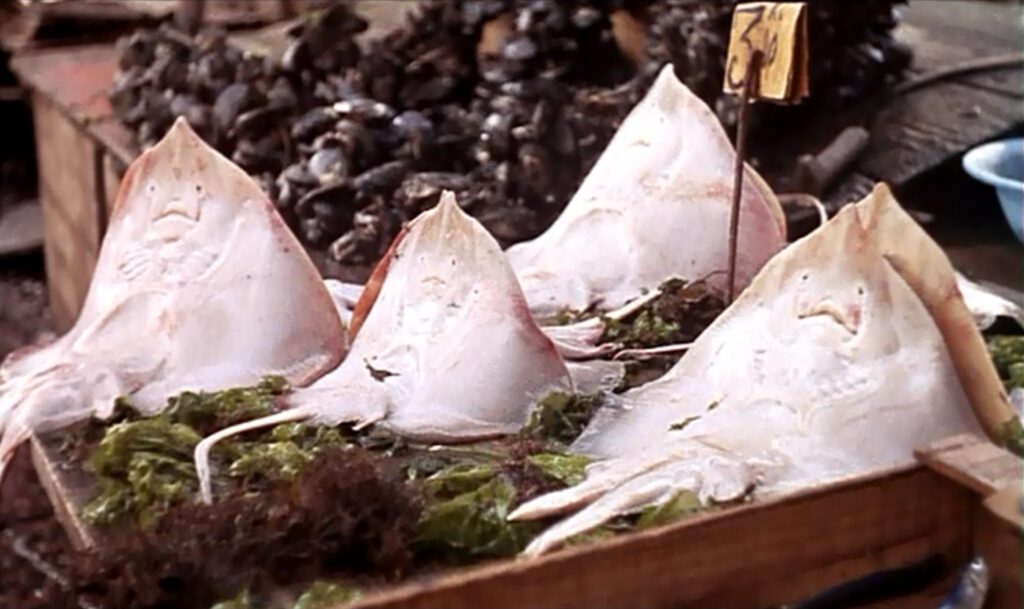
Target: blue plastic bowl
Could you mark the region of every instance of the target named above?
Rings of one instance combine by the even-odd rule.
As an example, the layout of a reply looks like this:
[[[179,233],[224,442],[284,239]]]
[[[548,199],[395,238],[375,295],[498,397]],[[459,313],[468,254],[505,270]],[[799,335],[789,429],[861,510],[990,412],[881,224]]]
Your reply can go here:
[[[963,158],[963,166],[966,172],[979,181],[995,187],[1004,215],[1017,238],[1024,244],[1024,138],[1014,138],[985,144],[970,150]]]

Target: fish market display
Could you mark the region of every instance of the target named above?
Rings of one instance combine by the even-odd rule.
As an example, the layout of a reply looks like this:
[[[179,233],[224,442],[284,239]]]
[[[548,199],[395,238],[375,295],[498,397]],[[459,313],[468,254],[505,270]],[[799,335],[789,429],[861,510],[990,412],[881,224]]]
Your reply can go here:
[[[529,312],[515,277],[496,241],[480,224],[461,211],[452,193],[445,193],[437,207],[421,215],[401,233],[372,276],[355,308],[351,325],[352,345],[343,365],[310,386],[287,396],[288,410],[232,427],[211,435],[196,447],[196,461],[204,500],[211,500],[208,453],[216,442],[245,431],[290,421],[335,425],[350,421],[362,426],[377,422],[404,436],[425,441],[459,441],[494,436],[519,431],[535,401],[552,390],[571,390],[571,381],[565,365],[550,339],[541,332]]]
[[[834,219],[771,259],[743,294],[698,339],[676,366],[661,379],[623,394],[620,408],[601,411],[573,446],[575,451],[598,458],[582,484],[529,501],[510,516],[514,519],[529,519],[581,509],[536,538],[526,553],[539,554],[618,515],[667,501],[681,491],[694,492],[705,502],[727,502],[754,493],[766,495],[830,481],[913,460],[912,449],[954,433],[977,430],[991,419],[1005,423],[1013,415],[990,404],[1006,392],[982,373],[993,365],[986,355],[974,352],[970,339],[981,340],[955,288],[951,267],[930,260],[938,248],[907,216],[883,186],[861,204],[846,207]],[[969,325],[953,323],[966,317]]]
[[[671,65],[664,67],[645,99],[631,112],[562,214],[546,232],[534,240],[513,246],[507,251],[532,309],[539,317],[552,316],[566,309],[584,310],[595,304],[607,309],[620,306],[674,275],[688,280],[705,279],[720,289],[726,282],[729,224],[735,152],[714,113],[674,76]],[[776,197],[753,169],[747,169],[742,198],[736,280],[738,289],[745,286],[767,260],[785,245],[785,219]]]
[[[93,416],[107,418],[119,396],[129,396],[133,407],[148,416],[159,412],[168,397],[186,389],[199,390],[253,384],[266,375],[279,375],[296,385],[306,384],[337,364],[345,351],[344,332],[332,300],[315,268],[259,187],[243,172],[204,143],[181,118],[165,137],[132,164],[124,179],[83,308],[73,329],[49,345],[13,352],[0,368],[0,474],[17,446],[32,433],[58,429]]]

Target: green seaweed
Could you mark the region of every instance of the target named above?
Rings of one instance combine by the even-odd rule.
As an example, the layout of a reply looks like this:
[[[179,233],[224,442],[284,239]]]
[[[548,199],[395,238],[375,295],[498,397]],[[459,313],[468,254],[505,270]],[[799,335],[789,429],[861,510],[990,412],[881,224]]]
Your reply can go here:
[[[294,423],[275,426],[269,433],[269,438],[251,442],[226,442],[220,451],[231,453],[231,462],[228,468],[228,475],[234,478],[239,478],[248,483],[256,481],[269,481],[290,482],[327,447],[347,444],[346,440],[339,431],[333,428],[319,426],[315,427]]]
[[[362,591],[357,588],[329,582],[318,580],[312,583],[299,597],[294,605],[293,609],[332,609],[352,602],[362,597]]]
[[[987,338],[986,343],[993,362],[1000,376],[1008,386],[1019,386],[1012,383],[1022,381],[1020,367],[1024,362],[1024,336],[996,335]]]
[[[537,529],[533,523],[510,522],[507,517],[518,500],[516,489],[511,480],[494,466],[462,463],[454,465],[435,474],[425,481],[426,505],[419,521],[417,545],[420,552],[427,555],[439,556],[452,562],[466,563],[482,558],[512,557],[524,548]]]
[[[637,518],[634,528],[638,530],[642,530],[674,522],[684,517],[701,511],[702,507],[699,499],[695,493],[688,491],[678,491],[669,501],[643,509]]]
[[[268,376],[252,387],[238,387],[216,392],[196,392],[186,391],[168,400],[167,416],[175,422],[187,425],[205,435],[211,431],[271,414],[273,414],[275,398],[288,390],[288,383],[284,378],[277,376]]]
[[[472,492],[490,481],[497,475],[498,471],[496,466],[489,464],[460,463],[448,467],[427,478],[425,482],[425,490],[432,497],[436,499],[451,499],[463,494]]]
[[[678,323],[663,318],[650,310],[643,310],[629,321],[617,321],[604,316],[605,331],[600,342],[612,342],[620,344],[628,348],[648,348],[677,342],[676,337],[680,332],[681,328]]]
[[[567,539],[564,543],[564,547],[571,547],[587,545],[593,543],[613,537],[618,534],[618,530],[614,527],[606,525],[578,534]]]
[[[100,493],[83,508],[82,516],[87,522],[97,525],[108,525],[130,516],[138,516],[141,524],[148,524],[164,513],[168,507],[195,492],[196,480],[192,457],[192,451],[201,438],[193,429],[185,425],[171,422],[167,417],[159,416],[154,418],[118,423],[110,427],[88,461],[87,466],[99,479]]]
[[[122,421],[109,426],[87,460],[87,468],[97,476],[99,492],[82,510],[82,517],[93,525],[106,526],[134,518],[143,528],[153,523],[173,505],[194,497],[198,486],[193,460],[193,449],[203,436],[220,428],[271,413],[275,397],[287,389],[287,383],[279,377],[267,377],[254,387],[233,388],[218,392],[185,392],[170,399],[168,408],[160,415],[140,420],[130,413],[118,418]],[[213,454],[217,469],[244,486],[262,482],[289,482],[326,447],[348,442],[337,429],[284,423],[261,433],[251,441],[235,437],[218,445]],[[131,405],[125,397],[118,402],[122,409]]]
[[[524,436],[555,443],[557,445],[568,445],[580,435],[597,410],[604,403],[604,397],[600,394],[574,394],[558,391],[547,394],[541,399],[533,410],[522,432]]]
[[[1007,366],[1007,376],[1005,382],[1008,388],[1024,388],[1024,362],[1015,362]]]
[[[591,461],[588,457],[581,455],[548,452],[528,456],[527,461],[539,469],[547,476],[568,486],[572,486],[578,484],[584,480],[586,467]]]
[[[600,313],[591,308],[580,311],[573,309],[564,309],[558,312],[555,316],[548,320],[546,320],[548,324],[561,326],[576,323],[600,316]]]

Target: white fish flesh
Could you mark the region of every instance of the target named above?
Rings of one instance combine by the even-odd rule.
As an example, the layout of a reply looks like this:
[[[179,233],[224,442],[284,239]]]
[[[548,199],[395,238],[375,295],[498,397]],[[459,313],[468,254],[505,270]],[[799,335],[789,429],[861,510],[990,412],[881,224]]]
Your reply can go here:
[[[125,176],[82,310],[74,327],[51,344],[12,353],[0,368],[0,475],[16,447],[32,433],[59,429],[92,416],[108,418],[118,396],[127,395],[143,414],[152,415],[164,408],[167,398],[184,390],[213,390],[256,383],[264,375],[282,375],[295,385],[307,384],[339,363],[345,351],[344,329],[316,269],[258,185],[240,169],[204,143],[181,118],[161,141],[133,162]]]
[[[582,484],[528,501],[510,516],[514,519],[530,519],[582,509],[548,529],[527,548],[527,554],[539,554],[622,513],[667,501],[679,491],[694,491],[705,503],[733,500],[753,491],[762,497],[913,461],[912,450],[953,433],[976,430],[988,415],[974,415],[970,398],[996,390],[982,382],[960,382],[952,353],[962,347],[945,339],[941,310],[967,312],[955,290],[939,305],[931,288],[943,284],[933,265],[918,272],[927,240],[884,189],[857,206],[848,206],[828,223],[774,257],[739,298],[698,338],[683,358],[663,378],[625,393],[618,408],[599,412],[572,449],[597,459]],[[975,369],[993,365],[986,355],[967,355]],[[1008,410],[994,416],[1007,420]],[[951,267],[944,280],[953,282]]]
[[[552,390],[572,391],[572,386],[566,366],[550,339],[540,331],[529,310],[514,274],[499,246],[486,230],[458,207],[453,194],[446,191],[437,207],[418,216],[397,238],[373,274],[354,309],[351,350],[342,365],[312,385],[286,396],[288,410],[229,428],[205,438],[195,450],[203,497],[210,502],[208,452],[217,441],[241,432],[287,421],[303,421],[331,425],[350,421],[362,426],[377,423],[405,437],[428,442],[457,442],[513,433],[520,429],[536,401]]]
[[[595,304],[603,309],[616,309],[673,276],[689,280],[707,279],[717,289],[725,288],[728,257],[728,238],[735,153],[715,114],[675,77],[670,64],[663,69],[645,98],[632,110],[561,215],[548,230],[534,240],[511,246],[507,253],[533,311],[542,320],[567,309],[584,310]],[[747,284],[764,263],[785,245],[785,219],[777,199],[756,172],[748,166],[744,182],[739,229],[736,284],[739,289]]]
[[[1019,327],[1024,328],[1024,310],[1021,306],[985,287],[970,280],[958,272],[956,276],[956,282],[959,289],[969,310],[974,318],[975,323],[980,330],[986,330],[995,324],[998,318],[1003,317],[1015,321]]]

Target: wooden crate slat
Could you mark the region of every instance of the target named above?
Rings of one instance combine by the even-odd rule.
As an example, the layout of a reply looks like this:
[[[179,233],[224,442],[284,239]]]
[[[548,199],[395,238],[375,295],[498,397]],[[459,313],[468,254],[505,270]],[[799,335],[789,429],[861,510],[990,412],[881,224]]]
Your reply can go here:
[[[435,607],[463,608],[486,607],[713,607],[732,608],[770,606],[807,597],[830,586],[881,569],[901,566],[941,552],[955,562],[967,558],[972,492],[920,468],[911,468],[850,481],[776,500],[698,517],[666,528],[628,536],[527,561],[515,561],[447,574],[366,597],[352,607],[364,609]]]
[[[55,324],[60,332],[70,328],[84,300],[101,241],[96,200],[96,147],[53,101],[34,92],[33,103],[40,185],[39,191],[44,225],[46,268]]]
[[[940,473],[973,490],[984,498],[1005,487],[1024,483],[1024,462],[1004,449],[993,444],[986,439],[973,434],[966,433],[950,437],[934,444],[926,449],[917,451],[916,455],[919,460]]]

